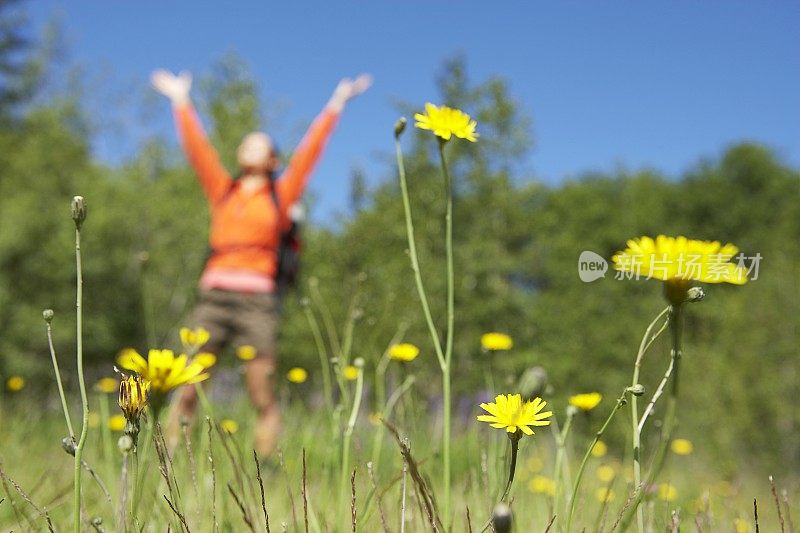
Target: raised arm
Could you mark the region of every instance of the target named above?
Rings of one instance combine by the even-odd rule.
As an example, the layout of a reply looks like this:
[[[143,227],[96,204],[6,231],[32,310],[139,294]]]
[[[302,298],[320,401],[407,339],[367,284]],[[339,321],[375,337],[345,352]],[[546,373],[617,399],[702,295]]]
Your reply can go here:
[[[363,74],[354,80],[344,79],[340,81],[322,112],[317,116],[294,153],[286,170],[276,184],[278,194],[282,208],[287,209],[299,199],[306,187],[309,177],[321,154],[338,120],[340,114],[349,100],[367,90],[372,84],[371,76]]]
[[[215,203],[224,196],[231,186],[232,179],[227,171],[220,162],[217,152],[209,142],[190,100],[189,93],[191,86],[191,75],[186,72],[182,72],[177,76],[165,70],[155,70],[151,76],[151,83],[156,90],[170,99],[173,109],[177,131],[187,158],[198,176],[201,185],[210,203]]]

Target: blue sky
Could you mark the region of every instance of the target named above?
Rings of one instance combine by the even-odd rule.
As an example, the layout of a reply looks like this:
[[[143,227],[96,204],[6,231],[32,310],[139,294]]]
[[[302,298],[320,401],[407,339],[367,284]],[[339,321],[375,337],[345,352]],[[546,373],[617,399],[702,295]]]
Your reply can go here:
[[[785,162],[800,167],[800,57],[797,34],[800,23],[800,3],[736,1],[614,2],[509,2],[399,1],[272,2],[251,0],[238,2],[133,2],[38,0],[27,5],[31,21],[39,28],[56,16],[61,20],[70,61],[82,65],[92,81],[86,84],[88,106],[98,124],[113,124],[95,142],[96,156],[113,164],[133,156],[143,136],[161,131],[174,141],[167,103],[143,110],[140,98],[119,104],[125,95],[143,92],[153,68],[186,69],[201,77],[227,51],[235,51],[244,59],[260,84],[264,106],[280,109],[275,127],[278,140],[284,146],[298,140],[306,123],[318,112],[339,78],[367,71],[375,76],[375,86],[348,108],[313,179],[312,190],[318,199],[314,219],[327,220],[347,206],[349,174],[355,165],[365,168],[373,181],[386,176],[385,154],[392,152],[391,127],[397,116],[394,101],[438,102],[433,80],[444,58],[463,53],[473,82],[496,74],[508,80],[511,94],[532,118],[536,147],[521,165],[527,176],[552,184],[590,170],[654,168],[675,177],[706,157],[716,157],[729,143],[751,139],[771,146]]]

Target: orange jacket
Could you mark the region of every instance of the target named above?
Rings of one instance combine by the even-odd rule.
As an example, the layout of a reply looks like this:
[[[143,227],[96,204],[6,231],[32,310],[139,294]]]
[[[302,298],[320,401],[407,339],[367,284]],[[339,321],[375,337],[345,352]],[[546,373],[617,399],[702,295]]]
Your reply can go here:
[[[193,106],[188,103],[174,107],[177,128],[186,156],[197,175],[209,203],[211,214],[210,244],[215,253],[208,259],[204,275],[215,270],[249,273],[274,278],[277,268],[277,252],[280,236],[279,230],[289,226],[288,209],[300,199],[309,177],[324,148],[326,143],[338,120],[339,113],[327,108],[322,111],[309,128],[286,169],[275,183],[281,213],[276,211],[269,184],[252,192],[244,191],[222,165],[216,151],[208,141]]]

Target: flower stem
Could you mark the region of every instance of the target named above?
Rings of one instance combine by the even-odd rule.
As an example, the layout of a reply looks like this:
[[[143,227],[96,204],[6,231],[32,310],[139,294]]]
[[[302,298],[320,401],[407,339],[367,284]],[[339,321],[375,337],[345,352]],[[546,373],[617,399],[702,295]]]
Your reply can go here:
[[[73,429],[61,378],[55,350],[52,338],[52,330],[50,320],[47,320],[46,325],[48,344],[55,375],[60,398],[64,415],[70,438],[74,441],[75,439],[75,434]]]
[[[363,389],[363,368],[359,368],[355,393],[349,419],[343,435],[342,448],[342,464],[340,473],[339,502],[338,508],[340,512],[344,505],[347,488],[347,482],[350,476],[349,455],[351,438],[359,411]]]
[[[509,474],[506,486],[502,495],[499,501],[505,501],[509,494],[515,474],[518,453],[519,441],[522,436],[520,430],[518,430],[513,434],[508,433],[511,444],[511,459],[509,467]]]
[[[631,395],[631,416],[633,447],[633,464],[634,486],[637,487],[641,484],[641,427],[638,418],[638,399],[636,395]],[[660,319],[670,311],[669,305],[649,324],[641,341],[635,362],[631,386],[635,386],[639,384],[639,378],[641,363],[647,349],[665,328],[669,320],[667,320],[658,332],[650,338],[650,333]],[[644,528],[643,513],[641,507],[637,507],[637,533],[643,533]]]
[[[626,392],[624,392],[618,399],[612,411],[601,428],[596,434],[594,439],[588,448],[583,458],[576,476],[570,501],[570,508],[567,520],[566,531],[569,532],[575,508],[579,488],[586,464],[594,447],[600,439],[616,413],[625,405],[626,399],[625,400]],[[632,394],[631,398],[636,398]]]
[[[557,449],[554,472],[554,476],[556,487],[556,492],[554,498],[554,512],[557,516],[560,511],[560,497],[562,490],[563,465],[566,452],[566,440],[570,431],[575,411],[572,409],[567,409],[567,417],[563,429],[556,434]]]
[[[82,428],[75,452],[74,471],[74,532],[79,533],[81,529],[81,464],[82,454],[88,431],[88,399],[85,384],[83,370],[82,318],[82,277],[80,235],[80,228],[76,227],[76,236],[75,243],[77,276],[76,289],[76,331],[77,353],[77,367],[82,409]]]
[[[451,416],[451,392],[450,373],[452,361],[454,329],[454,271],[453,248],[453,188],[444,153],[445,140],[439,138],[439,155],[445,182],[446,196],[446,233],[445,238],[447,281],[447,319],[445,357],[446,370],[443,374],[443,400],[444,404],[443,437],[444,483],[444,520],[445,530],[450,526],[450,514],[451,464],[450,460]]]

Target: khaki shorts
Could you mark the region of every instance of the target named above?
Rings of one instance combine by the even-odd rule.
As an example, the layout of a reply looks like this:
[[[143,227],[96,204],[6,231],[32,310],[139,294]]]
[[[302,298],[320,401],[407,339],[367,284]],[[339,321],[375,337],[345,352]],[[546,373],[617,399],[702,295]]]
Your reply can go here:
[[[245,293],[215,289],[201,289],[199,300],[186,325],[191,328],[203,327],[210,332],[210,340],[201,350],[219,354],[224,346],[230,344],[236,349],[248,345],[254,347],[258,357],[275,357],[279,316],[279,305],[277,297],[270,293]]]

